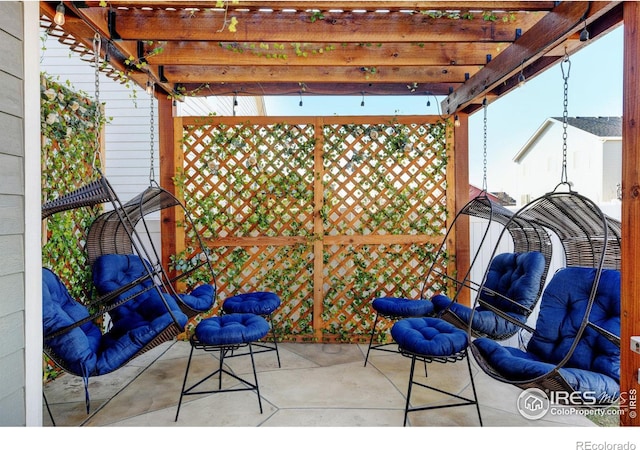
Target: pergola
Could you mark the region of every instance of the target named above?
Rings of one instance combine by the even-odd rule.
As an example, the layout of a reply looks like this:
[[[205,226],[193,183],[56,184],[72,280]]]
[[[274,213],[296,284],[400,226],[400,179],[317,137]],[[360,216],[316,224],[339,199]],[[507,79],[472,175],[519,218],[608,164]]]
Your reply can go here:
[[[637,275],[640,258],[640,156],[637,151],[640,140],[640,76],[637,65],[640,60],[640,2],[472,1],[259,1],[110,1],[40,1],[41,13],[53,23],[57,8],[64,4],[64,39],[91,49],[96,36],[100,36],[101,57],[108,60],[114,78],[125,76],[141,86],[154,82],[159,106],[160,151],[172,142],[172,101],[188,96],[252,96],[271,95],[442,96],[441,113],[458,118],[460,126],[455,129],[456,180],[465,189],[456,189],[456,204],[465,204],[468,198],[468,116],[518,86],[521,81],[531,79],[624,22],[622,225],[622,297],[621,392],[627,393],[636,388],[640,356],[630,350],[630,337],[640,334],[640,286]],[[626,414],[621,420],[624,425],[639,425],[640,419]]]

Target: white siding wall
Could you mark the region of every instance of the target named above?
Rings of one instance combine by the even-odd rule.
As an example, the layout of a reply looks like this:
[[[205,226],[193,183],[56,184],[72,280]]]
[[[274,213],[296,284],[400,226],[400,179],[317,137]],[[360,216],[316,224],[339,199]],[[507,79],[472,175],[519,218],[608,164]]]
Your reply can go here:
[[[621,182],[622,168],[622,142],[620,138],[619,140],[615,140],[605,141],[602,154],[603,175],[602,198],[604,202],[617,201],[617,190],[618,186]]]
[[[619,182],[621,174],[621,141],[610,142],[604,147],[602,139],[592,134],[570,126],[567,132],[567,176],[575,191],[591,199],[598,204],[606,203],[613,199],[611,195],[612,185]],[[522,205],[554,189],[561,179],[562,172],[563,132],[562,123],[552,120],[531,145],[526,155],[518,164],[519,173],[516,196],[517,201]]]
[[[37,46],[37,39],[32,39],[33,30],[28,23],[37,24],[38,5],[35,1],[27,5],[20,2],[0,2],[0,50],[3,56],[0,60],[0,81],[3,87],[0,97],[0,215],[0,252],[3,256],[0,266],[0,381],[0,426],[38,425],[42,423],[41,391],[42,367],[41,282],[39,253],[32,250],[40,245],[39,170],[40,165],[39,150],[39,90],[37,60],[30,51]]]
[[[142,191],[149,183],[150,161],[150,99],[146,92],[134,86],[129,87],[113,81],[101,73],[99,77],[99,98],[105,109],[105,115],[108,121],[105,131],[105,139],[106,155],[104,173],[122,200],[126,201]],[[41,69],[62,83],[69,81],[73,90],[84,92],[89,97],[95,100],[95,73],[91,63],[81,60],[78,55],[52,37],[48,37],[43,46]],[[157,150],[157,113],[155,122],[155,174],[159,174]]]

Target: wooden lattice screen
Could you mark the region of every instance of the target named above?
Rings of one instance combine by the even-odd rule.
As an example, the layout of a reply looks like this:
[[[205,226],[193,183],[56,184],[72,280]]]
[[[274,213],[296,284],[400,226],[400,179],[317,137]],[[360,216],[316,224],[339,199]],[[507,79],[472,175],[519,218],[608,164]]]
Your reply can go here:
[[[400,117],[256,118],[175,118],[175,129],[181,145],[175,148],[176,184],[195,220],[198,231],[205,239],[218,274],[219,305],[227,296],[251,290],[271,290],[281,297],[283,304],[275,318],[278,331],[285,340],[362,342],[366,340],[374,318],[370,300],[378,296],[419,297],[432,256],[443,238],[454,197],[448,190],[453,188],[452,175],[447,176],[447,160],[453,161],[453,136],[451,125],[431,116],[404,116]],[[178,228],[178,251],[173,262],[195,257],[188,238],[191,231]],[[441,270],[455,271],[454,262],[438,261]]]

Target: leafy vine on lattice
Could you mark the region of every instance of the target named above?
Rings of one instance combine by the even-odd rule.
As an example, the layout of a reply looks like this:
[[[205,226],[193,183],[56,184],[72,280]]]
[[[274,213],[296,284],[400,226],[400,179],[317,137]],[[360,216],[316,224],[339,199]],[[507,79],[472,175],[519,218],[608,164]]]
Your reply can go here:
[[[196,227],[206,239],[217,238],[220,231],[238,233],[237,238],[257,230],[264,236],[270,235],[288,207],[306,208],[313,203],[312,180],[315,133],[306,126],[285,124],[255,125],[243,123],[234,125],[220,124],[205,124],[186,127],[182,145],[192,150],[184,157],[191,163],[175,175],[174,182],[185,194],[185,202],[196,218]],[[333,176],[350,178],[365,192],[372,190],[386,193],[392,203],[369,208],[350,232],[366,234],[373,229],[383,229],[390,233],[441,235],[445,227],[447,212],[444,203],[427,201],[424,185],[440,183],[443,189],[447,160],[447,141],[452,125],[446,122],[409,126],[393,120],[386,124],[347,124],[327,126],[323,132],[325,170],[338,170]],[[315,340],[311,315],[287,309],[293,295],[303,311],[312,311],[313,301],[308,291],[298,292],[293,287],[297,281],[311,284],[313,269],[311,255],[313,242],[322,237],[294,219],[284,235],[307,236],[307,242],[298,246],[285,246],[274,253],[251,255],[244,249],[215,248],[211,253],[212,260],[221,277],[218,282],[230,293],[243,288],[244,273],[252,273],[252,288],[279,291],[285,307],[275,322],[284,335],[301,333]],[[330,275],[321,318],[327,323],[321,332],[339,340],[360,339],[372,324],[373,314],[368,300],[381,292],[370,286],[393,286],[403,293],[417,295],[423,273],[408,268],[399,273],[393,267],[401,267],[407,257],[418,258],[420,267],[427,268],[434,249],[429,244],[411,246],[409,253],[400,251],[384,252],[373,267],[365,264],[367,250],[351,250],[347,257],[357,267],[346,276]],[[195,249],[190,248],[172,257],[173,268],[184,271],[199,260]],[[330,224],[328,215],[336,194],[325,177],[324,201],[320,213],[327,228]],[[387,177],[390,167],[402,167],[419,181],[399,185]],[[233,199],[237,199],[242,210],[240,217],[234,209]],[[406,214],[411,208],[415,217],[407,219]],[[335,313],[339,322],[331,322]]]
[[[42,168],[41,183],[42,203],[54,199],[81,186],[91,177],[95,166],[99,167],[100,161],[95,155],[96,131],[97,105],[89,100],[86,94],[74,90],[68,80],[64,84],[42,72],[40,88],[40,103],[42,146],[41,160]],[[42,249],[42,264],[57,274],[66,285],[72,297],[86,304],[92,297],[90,268],[84,248],[85,233],[99,211],[98,207],[76,209],[55,214],[47,218]],[[54,378],[59,374],[59,369],[47,358],[43,360],[43,376],[45,381]],[[102,127],[106,121],[101,113],[97,126]]]

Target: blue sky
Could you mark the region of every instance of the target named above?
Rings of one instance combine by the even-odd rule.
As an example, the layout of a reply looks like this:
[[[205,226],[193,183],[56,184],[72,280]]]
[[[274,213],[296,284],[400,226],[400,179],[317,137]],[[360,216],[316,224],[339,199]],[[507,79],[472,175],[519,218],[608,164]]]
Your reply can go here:
[[[487,112],[487,184],[490,191],[513,191],[515,167],[512,159],[548,117],[561,117],[563,113],[563,80],[560,65],[556,64],[541,75],[529,80],[521,87],[514,90],[502,98],[488,105]],[[577,53],[570,56],[570,68],[568,84],[568,116],[622,116],[622,87],[623,31],[621,26],[605,36],[599,38]],[[429,108],[425,97],[368,97],[364,96],[365,106],[361,106],[362,96],[340,97],[315,97],[302,95],[303,107],[299,106],[299,96],[265,98],[267,113],[271,115],[386,115],[439,114],[438,104],[432,96]],[[483,112],[481,108],[469,118],[470,150],[470,183],[482,186]],[[548,175],[550,189],[560,181],[560,169]],[[571,149],[571,133],[566,142]],[[562,142],[558,142],[559,155],[562,150]]]

